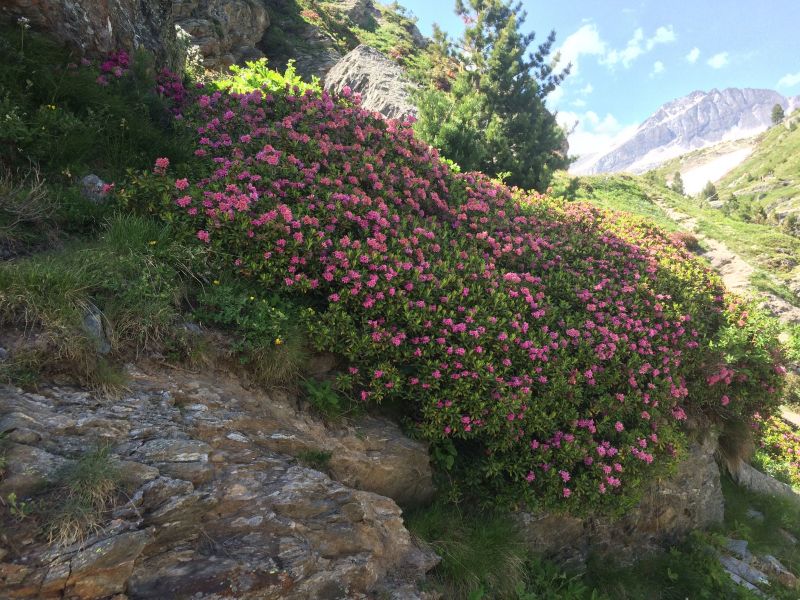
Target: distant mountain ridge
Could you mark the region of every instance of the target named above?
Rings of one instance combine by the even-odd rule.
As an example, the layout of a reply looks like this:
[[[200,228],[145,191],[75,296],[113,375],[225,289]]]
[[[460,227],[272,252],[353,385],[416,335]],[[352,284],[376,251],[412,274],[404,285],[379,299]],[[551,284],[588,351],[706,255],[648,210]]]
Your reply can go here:
[[[771,112],[774,105],[779,103],[788,112],[800,106],[800,96],[786,97],[773,90],[745,88],[727,88],[721,91],[713,88],[710,92],[695,91],[686,96],[666,103],[640,125],[632,135],[609,150],[583,157],[574,164],[570,171],[579,174],[587,174],[626,171],[640,173],[653,168],[670,159],[685,153],[725,141],[751,137],[767,129],[771,124]]]

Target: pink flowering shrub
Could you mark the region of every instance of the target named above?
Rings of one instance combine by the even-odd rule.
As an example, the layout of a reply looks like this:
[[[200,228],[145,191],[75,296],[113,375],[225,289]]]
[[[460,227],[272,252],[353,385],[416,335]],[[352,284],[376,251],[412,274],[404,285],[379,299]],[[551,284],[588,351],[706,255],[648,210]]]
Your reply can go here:
[[[174,115],[179,116],[182,110],[190,98],[189,91],[185,86],[182,77],[178,74],[166,68],[163,68],[157,73],[154,91],[161,97],[166,100]]]
[[[296,88],[285,92],[215,93],[200,96],[184,113],[196,132],[196,167],[172,180],[163,162],[138,183],[149,195],[150,208],[182,228],[187,237],[225,257],[225,266],[255,284],[317,302],[320,307],[310,332],[315,346],[343,355],[350,365],[337,384],[363,403],[399,405],[418,435],[432,443],[435,456],[451,458],[458,483],[486,499],[581,510],[630,499],[642,481],[671,462],[682,448],[682,422],[693,412],[728,418],[774,402],[781,377],[772,368],[777,343],[762,334],[763,320],[726,296],[719,278],[656,228],[638,220],[579,204],[566,204],[503,186],[475,173],[456,174],[428,147],[414,138],[409,122],[386,121],[360,108],[356,102]]]

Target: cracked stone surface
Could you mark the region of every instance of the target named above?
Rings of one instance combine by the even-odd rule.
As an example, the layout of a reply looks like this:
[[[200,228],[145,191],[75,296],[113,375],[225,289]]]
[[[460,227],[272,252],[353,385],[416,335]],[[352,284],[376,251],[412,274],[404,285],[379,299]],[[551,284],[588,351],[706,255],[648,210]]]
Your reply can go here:
[[[70,547],[49,546],[34,515],[21,520],[0,513],[4,533],[0,540],[0,598],[54,598],[99,599],[124,594],[130,599],[367,598],[428,598],[416,585],[439,560],[430,550],[419,546],[404,527],[401,510],[388,493],[406,505],[426,500],[432,492],[426,447],[403,437],[397,426],[376,417],[333,428],[297,410],[286,395],[245,390],[235,380],[219,375],[137,370],[132,367],[128,393],[113,401],[76,388],[49,386],[29,394],[8,386],[0,387],[0,427],[6,435],[7,468],[0,485],[0,494],[16,493],[20,499],[42,493],[59,469],[92,447],[106,446],[119,469],[122,490],[102,529]],[[331,451],[330,475],[301,465],[292,455],[307,450]]]

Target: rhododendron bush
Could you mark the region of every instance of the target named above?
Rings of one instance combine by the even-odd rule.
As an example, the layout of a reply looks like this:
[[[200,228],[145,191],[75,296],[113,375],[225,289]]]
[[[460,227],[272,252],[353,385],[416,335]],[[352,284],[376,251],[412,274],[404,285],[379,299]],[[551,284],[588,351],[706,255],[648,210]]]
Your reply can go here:
[[[683,421],[691,414],[745,415],[773,400],[781,378],[772,366],[777,344],[764,333],[764,321],[744,305],[727,297],[718,277],[655,228],[629,217],[512,190],[475,173],[455,174],[432,150],[414,138],[409,122],[386,121],[360,108],[356,99],[309,92],[263,93],[259,89],[246,94],[199,93],[193,107],[184,108],[185,122],[196,128],[198,164],[191,173],[174,174],[166,160],[139,183],[155,195],[151,205],[194,239],[226,257],[226,266],[258,285],[317,300],[319,307],[310,335],[314,346],[343,355],[348,365],[337,383],[361,403],[399,405],[418,435],[432,443],[435,456],[454,459],[453,473],[462,489],[481,492],[487,499],[580,509],[619,502],[681,452]],[[746,347],[762,349],[750,357]]]

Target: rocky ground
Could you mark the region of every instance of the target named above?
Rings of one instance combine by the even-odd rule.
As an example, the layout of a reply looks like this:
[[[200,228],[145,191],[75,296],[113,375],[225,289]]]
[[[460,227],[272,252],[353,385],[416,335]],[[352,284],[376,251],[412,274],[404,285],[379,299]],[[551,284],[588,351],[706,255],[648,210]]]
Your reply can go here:
[[[107,447],[120,475],[121,489],[101,528],[66,548],[47,543],[36,514],[14,517],[4,510],[0,572],[0,589],[4,598],[108,598],[121,593],[130,598],[333,598],[423,598],[414,584],[439,561],[437,556],[414,541],[404,526],[400,507],[386,493],[407,504],[425,501],[433,492],[426,448],[402,436],[396,426],[379,419],[366,418],[355,424],[331,427],[297,410],[283,393],[250,392],[225,376],[131,367],[129,390],[116,401],[70,387],[47,386],[32,394],[9,387],[0,388],[0,428],[4,433],[5,475],[0,484],[0,496],[36,500],[59,491],[47,489],[60,470],[94,447]],[[316,456],[329,452],[321,471],[305,465],[295,457]]]

